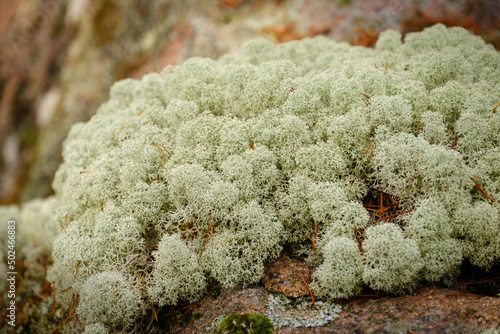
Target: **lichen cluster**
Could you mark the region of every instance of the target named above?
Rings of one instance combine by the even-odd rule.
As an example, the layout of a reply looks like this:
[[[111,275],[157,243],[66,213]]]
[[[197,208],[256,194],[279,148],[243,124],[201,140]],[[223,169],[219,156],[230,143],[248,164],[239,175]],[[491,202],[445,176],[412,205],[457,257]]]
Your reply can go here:
[[[292,326],[296,328],[301,327],[314,327],[323,326],[337,317],[341,310],[342,306],[321,301],[317,301],[311,305],[310,298],[299,298],[293,301],[281,294],[276,296],[271,294],[269,296],[268,311],[267,315],[273,325],[277,328]]]
[[[128,329],[130,318],[118,320],[124,314],[138,317],[151,307],[196,300],[203,295],[208,277],[228,286],[254,284],[263,277],[264,263],[274,260],[286,244],[314,245],[318,266],[311,285],[318,296],[327,300],[355,295],[364,285],[394,293],[408,291],[422,280],[435,281],[455,275],[464,257],[477,266],[488,268],[500,261],[499,203],[490,199],[500,199],[500,112],[495,109],[500,100],[500,54],[464,29],[437,25],[420,33],[408,34],[403,42],[399,33],[390,30],[381,35],[375,49],[355,47],[320,37],[275,46],[261,39],[248,43],[237,56],[227,55],[216,61],[196,58],[139,79],[119,81],[112,87],[109,99],[89,122],[74,125],[64,145],[64,162],[57,172],[53,186],[60,203],[54,219],[63,229],[54,243],[54,265],[49,271],[49,281],[56,283],[58,300],[68,304],[73,294],[80,294],[80,311],[86,326],[104,324],[111,330]],[[362,205],[366,194],[374,190],[393,196],[402,211],[414,211],[376,223]],[[110,312],[94,312],[93,305],[100,305]],[[356,231],[365,231],[362,244]]]

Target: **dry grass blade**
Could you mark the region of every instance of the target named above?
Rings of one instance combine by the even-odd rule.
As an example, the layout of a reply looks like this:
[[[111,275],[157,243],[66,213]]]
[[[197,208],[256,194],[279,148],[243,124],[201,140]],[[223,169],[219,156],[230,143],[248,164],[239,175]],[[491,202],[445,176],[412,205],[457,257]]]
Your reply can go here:
[[[135,114],[134,118],[139,116],[145,112],[147,110],[145,109],[143,110],[136,115]],[[130,121],[131,120],[127,121],[121,126],[120,130],[122,130]]]
[[[150,302],[153,312],[153,313],[155,317],[156,322],[158,322],[158,319],[157,314],[155,310],[154,305]]]
[[[477,189],[486,197],[493,202],[495,202],[495,200],[484,191],[475,180],[471,177],[470,178],[474,183]]]
[[[376,221],[379,222],[386,219],[398,216],[404,214],[412,212],[414,210],[407,210],[409,211],[405,211],[403,212],[397,213],[387,216],[383,217]]]
[[[374,137],[372,137],[371,141],[368,147],[364,153],[366,154],[370,149],[374,141]]]
[[[166,164],[166,159],[164,154],[162,150],[158,144],[156,143],[151,143],[156,146],[160,152],[162,156],[164,164]]]
[[[311,305],[314,305],[315,301],[315,295],[314,293],[309,286],[309,285],[304,278],[300,272],[299,274],[302,280],[306,286],[310,293],[312,300]]]
[[[81,260],[79,260],[77,265],[74,277],[75,280],[77,275],[79,269],[80,263],[81,265]]]

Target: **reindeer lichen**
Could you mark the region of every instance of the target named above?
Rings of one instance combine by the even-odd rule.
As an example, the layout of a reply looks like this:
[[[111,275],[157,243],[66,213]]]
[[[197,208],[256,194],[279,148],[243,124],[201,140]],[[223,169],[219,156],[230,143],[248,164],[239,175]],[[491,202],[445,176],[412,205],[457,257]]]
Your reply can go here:
[[[437,281],[457,274],[457,268],[463,259],[486,269],[500,262],[500,167],[499,160],[500,112],[496,111],[500,98],[500,55],[492,47],[463,29],[437,25],[418,33],[408,34],[403,41],[399,33],[392,31],[382,33],[375,49],[356,47],[319,37],[274,46],[263,39],[248,43],[239,55],[227,55],[218,60],[193,58],[178,66],[169,66],[161,73],[118,82],[112,87],[109,99],[89,122],[73,125],[63,148],[64,163],[58,168],[53,185],[58,202],[53,225],[63,227],[53,245],[54,266],[49,270],[48,281],[56,283],[58,301],[71,303],[71,296],[80,295],[78,312],[83,323],[90,328],[122,329],[154,307],[199,299],[205,291],[207,278],[228,286],[257,284],[264,275],[264,264],[274,260],[288,243],[310,248],[318,267],[312,283],[317,295],[329,300],[355,295],[363,285],[393,293],[406,292],[423,280]],[[369,215],[363,199],[374,191],[384,193],[397,203],[393,218],[386,219],[381,205],[377,218]]]

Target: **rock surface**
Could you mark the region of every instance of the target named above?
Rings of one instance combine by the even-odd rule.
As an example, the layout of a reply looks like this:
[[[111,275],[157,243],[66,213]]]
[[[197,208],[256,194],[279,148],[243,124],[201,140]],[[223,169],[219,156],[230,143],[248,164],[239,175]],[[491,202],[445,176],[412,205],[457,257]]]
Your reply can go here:
[[[283,251],[275,262],[269,265],[262,282],[265,288],[269,291],[282,293],[286,296],[295,298],[305,296],[309,296],[310,292],[303,280],[304,278],[307,282],[311,282],[311,275],[313,270],[307,266],[305,262],[291,257],[286,251]]]
[[[412,294],[396,297],[389,297],[371,298],[343,301],[341,313],[325,326],[317,327],[302,327],[296,328],[292,326],[284,327],[273,330],[276,334],[309,333],[448,333],[463,333],[467,334],[480,333],[487,328],[500,328],[500,297],[482,297],[456,296],[456,291],[437,286],[427,285],[417,290]],[[262,286],[244,289],[227,289],[215,300],[207,295],[192,311],[204,314],[200,319],[192,321],[187,328],[177,325],[174,329],[174,333],[213,333],[216,328],[207,332],[205,328],[210,328],[218,317],[223,317],[233,313],[257,312],[266,315],[268,302],[268,293]]]

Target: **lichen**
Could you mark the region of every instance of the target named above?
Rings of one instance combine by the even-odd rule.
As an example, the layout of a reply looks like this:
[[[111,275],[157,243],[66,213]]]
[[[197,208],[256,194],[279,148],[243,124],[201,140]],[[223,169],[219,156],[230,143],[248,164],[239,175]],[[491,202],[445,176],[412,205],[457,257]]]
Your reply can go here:
[[[285,326],[304,327],[310,327],[323,326],[337,317],[341,310],[341,306],[321,301],[316,301],[312,306],[311,303],[310,298],[299,298],[295,300],[291,300],[283,295],[269,295],[268,312],[268,317],[277,329]]]
[[[127,296],[118,289],[140,284],[140,310],[133,309],[132,315],[146,314],[147,308],[200,299],[206,289],[206,281],[212,279],[227,287],[258,283],[264,275],[264,265],[276,259],[282,248],[292,243],[313,248],[310,262],[318,266],[313,285],[324,299],[345,298],[357,293],[363,284],[392,293],[402,293],[416,287],[422,280],[437,281],[455,275],[461,258],[487,269],[500,261],[499,209],[500,179],[499,151],[500,115],[494,108],[498,105],[500,54],[464,29],[437,25],[422,32],[406,35],[404,44],[398,32],[383,33],[375,49],[354,47],[322,37],[276,45],[261,39],[248,43],[238,56],[225,56],[218,60],[193,58],[178,66],[169,66],[160,74],[148,74],[140,80],[127,79],[113,84],[109,99],[89,122],[73,125],[63,148],[64,163],[58,168],[53,185],[59,205],[54,216],[54,226],[65,226],[53,244],[54,265],[47,275],[59,292],[72,286],[72,293],[83,295],[105,290],[107,273],[119,274],[123,283],[116,286],[118,296]],[[395,200],[400,211],[395,219],[371,220],[363,201],[369,191],[383,192]],[[120,319],[102,318],[92,311],[90,299],[81,298],[79,310],[86,310],[86,322],[118,327]],[[333,317],[337,308],[317,302],[314,311]],[[441,243],[454,254],[443,260],[448,266],[439,271]],[[69,305],[71,294],[57,294],[57,300]],[[441,217],[449,217],[448,225],[433,216],[434,207]]]

